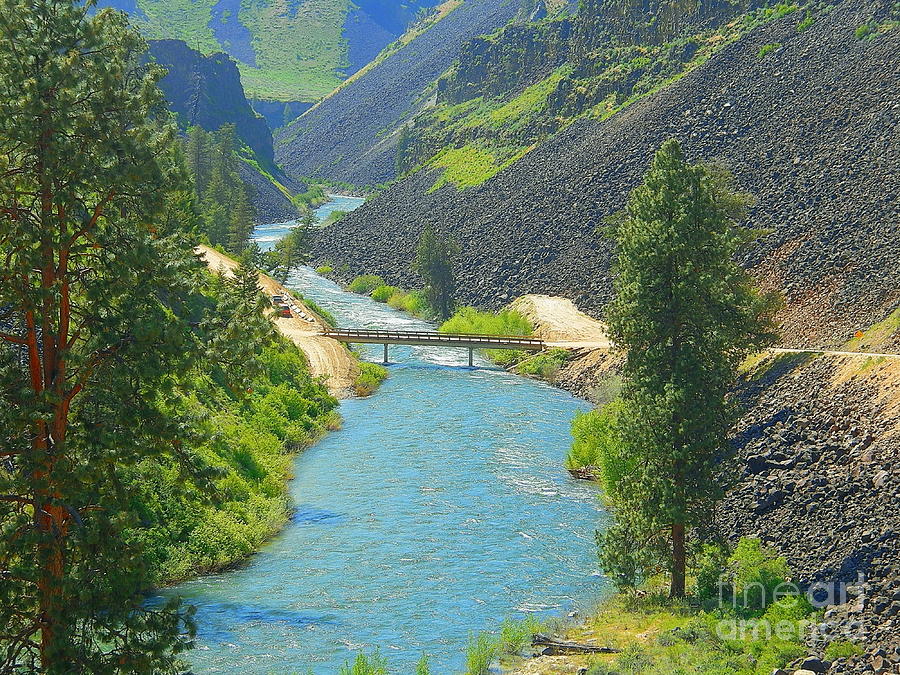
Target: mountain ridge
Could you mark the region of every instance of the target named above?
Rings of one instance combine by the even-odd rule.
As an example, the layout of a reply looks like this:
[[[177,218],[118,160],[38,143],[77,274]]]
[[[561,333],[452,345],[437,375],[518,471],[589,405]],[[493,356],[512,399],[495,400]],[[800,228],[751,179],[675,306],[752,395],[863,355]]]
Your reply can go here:
[[[411,270],[419,230],[429,224],[451,233],[463,246],[457,271],[461,301],[495,308],[524,293],[548,293],[574,298],[581,309],[597,315],[611,296],[610,263],[613,245],[597,231],[606,216],[622,206],[628,191],[638,183],[653,152],[666,137],[679,137],[691,159],[722,160],[735,172],[738,185],[759,198],[749,224],[769,231],[741,259],[766,286],[785,289],[789,303],[782,324],[798,346],[840,344],[860,328],[889,314],[900,300],[894,280],[900,270],[900,243],[895,235],[900,187],[894,167],[900,157],[900,98],[889,94],[900,90],[900,31],[892,30],[865,41],[855,38],[855,27],[887,14],[889,3],[845,0],[800,33],[795,15],[760,26],[681,79],[604,120],[581,119],[481,185],[460,191],[449,185],[433,190],[439,169],[419,169],[317,237],[314,255],[350,276],[362,272],[379,274],[392,284],[413,287],[420,283]],[[767,44],[781,44],[775,52],[758,56]]]

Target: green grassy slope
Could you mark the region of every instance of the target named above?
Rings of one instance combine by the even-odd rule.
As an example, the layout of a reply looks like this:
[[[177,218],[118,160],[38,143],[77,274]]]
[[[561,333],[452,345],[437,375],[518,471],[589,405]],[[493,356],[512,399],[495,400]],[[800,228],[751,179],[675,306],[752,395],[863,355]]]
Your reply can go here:
[[[225,52],[238,62],[247,98],[292,102],[312,102],[329,93],[368,58],[401,34],[420,9],[435,4],[438,0],[412,0],[396,6],[385,6],[374,0],[197,0],[98,0],[98,5],[125,11],[147,39],[178,39],[204,54]]]

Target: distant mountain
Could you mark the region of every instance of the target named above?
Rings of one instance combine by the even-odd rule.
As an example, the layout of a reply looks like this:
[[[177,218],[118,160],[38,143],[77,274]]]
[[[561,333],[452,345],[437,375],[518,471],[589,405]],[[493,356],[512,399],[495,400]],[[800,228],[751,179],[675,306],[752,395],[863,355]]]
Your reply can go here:
[[[192,0],[99,0],[98,4],[126,11],[148,39],[180,39],[205,55],[223,51],[237,61],[248,98],[284,102],[311,102],[326,94],[379,53],[384,47],[401,35],[417,13],[437,4],[437,0],[273,0]]]
[[[283,175],[274,162],[272,134],[264,118],[255,113],[245,96],[237,66],[233,60],[223,53],[205,56],[189,47],[181,40],[155,40],[149,42],[149,57],[169,71],[159,84],[182,129],[195,125],[214,132],[226,124],[234,124],[238,139],[246,146],[246,150],[239,153],[244,161],[240,165],[242,179],[254,187],[254,203],[259,222],[274,222],[297,217],[297,210],[289,195],[305,192],[306,186]]]
[[[347,82],[276,135],[276,154],[286,171],[294,176],[317,177],[347,182],[360,186],[370,186],[390,180],[395,176],[395,153],[401,128],[434,94],[432,87],[435,81],[457,59],[464,44],[475,36],[495,31],[508,23],[525,8],[533,4],[532,0],[449,0],[438,8],[438,13],[418,25]]]

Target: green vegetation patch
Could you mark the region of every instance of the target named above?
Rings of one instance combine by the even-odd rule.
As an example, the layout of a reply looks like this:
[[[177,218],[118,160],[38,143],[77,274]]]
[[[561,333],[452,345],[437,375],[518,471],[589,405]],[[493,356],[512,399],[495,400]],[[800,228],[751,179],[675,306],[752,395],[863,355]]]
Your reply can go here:
[[[458,309],[452,317],[440,325],[439,331],[445,333],[455,333],[485,335],[527,336],[533,334],[533,326],[527,318],[513,310],[503,310],[497,313],[480,311],[472,307],[463,307]],[[484,350],[489,359],[500,366],[508,367],[520,362],[527,356],[527,352],[519,350],[501,349]]]
[[[573,442],[565,461],[566,468],[572,471],[586,469],[591,470],[606,496],[612,496],[623,478],[632,468],[633,460],[622,452],[619,424],[619,418],[622,413],[623,405],[620,399],[615,399],[601,408],[576,414],[571,426]]]
[[[367,396],[372,394],[388,376],[388,370],[380,365],[371,362],[363,361],[359,361],[359,368],[360,371],[354,382],[354,390],[357,396]]]
[[[359,294],[369,294],[378,287],[384,285],[384,281],[380,276],[369,274],[357,276],[351,283],[348,288],[351,292]]]
[[[382,303],[387,303],[390,298],[395,294],[402,291],[399,287],[383,284],[374,289],[370,294],[373,300]]]
[[[523,361],[517,365],[516,370],[519,374],[540,378],[544,380],[553,381],[557,373],[566,363],[569,359],[571,355],[568,350],[559,348],[554,348],[536,355]]]
[[[444,168],[443,173],[427,193],[431,193],[448,184],[453,184],[460,190],[482,184],[525,154],[525,150],[517,149],[511,156],[504,159],[497,153],[482,148],[473,144],[469,144],[459,148],[448,148],[440,152],[429,161],[427,166],[431,168]]]
[[[699,558],[700,566],[691,570],[694,580],[705,579],[705,588],[696,583],[693,597],[680,600],[667,599],[662,580],[650,579],[640,593],[620,593],[607,600],[579,633],[579,638],[592,637],[600,644],[620,649],[621,653],[597,656],[587,671],[591,675],[607,675],[614,673],[657,675],[676,673],[727,673],[737,675],[770,675],[775,669],[783,668],[806,653],[805,638],[818,613],[801,592],[777,599],[773,590],[790,579],[790,572],[784,560],[761,545],[758,539],[742,539],[732,553],[717,548],[718,553]],[[839,641],[833,652],[849,652],[853,647]],[[717,582],[721,579],[724,586],[721,597]],[[743,590],[748,590],[746,601]],[[753,595],[760,588],[766,589]]]
[[[310,310],[331,327],[337,327],[337,320],[331,312],[317,304],[315,301],[292,289],[293,294]]]
[[[185,484],[177,468],[146,460],[133,467],[128,483],[147,525],[131,533],[144,544],[157,582],[167,583],[229,566],[254,552],[286,522],[289,506],[286,490],[293,454],[312,444],[327,431],[340,426],[336,400],[329,395],[323,384],[311,378],[303,354],[288,340],[276,336],[274,344],[264,350],[258,361],[262,367],[249,390],[242,395],[229,390],[216,374],[195,374],[195,391],[185,402],[187,412],[199,427],[200,437],[206,439],[195,451],[219,475],[214,479],[218,500],[213,505]]]
[[[256,66],[237,61],[244,89],[248,97],[285,101],[313,101],[329,93],[343,81],[339,71],[348,65],[343,28],[350,4],[339,0],[305,0],[295,3],[284,0],[261,0],[240,3],[239,22],[250,31]],[[136,0],[139,11],[130,15],[130,20],[149,39],[179,39],[206,54],[227,51],[228,47],[217,40],[210,25],[216,0]]]
[[[374,655],[358,654],[352,663],[348,662],[340,668],[339,675],[388,675],[387,664],[385,660],[377,651]]]
[[[780,48],[782,44],[778,43],[771,43],[765,45],[761,48],[757,54],[758,58],[764,58],[768,54]]]
[[[883,320],[874,324],[859,334],[848,341],[845,346],[847,351],[866,351],[878,348],[900,331],[900,306],[887,317]]]
[[[392,308],[412,314],[421,318],[429,318],[433,316],[433,311],[428,302],[423,292],[419,290],[407,291],[398,288],[387,300],[387,304]]]

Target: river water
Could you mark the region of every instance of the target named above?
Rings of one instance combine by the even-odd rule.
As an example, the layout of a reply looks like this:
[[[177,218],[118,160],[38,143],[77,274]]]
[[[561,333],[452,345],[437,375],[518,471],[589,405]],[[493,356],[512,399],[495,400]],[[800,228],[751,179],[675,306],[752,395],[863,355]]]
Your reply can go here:
[[[268,224],[257,227],[252,238],[257,242],[261,250],[265,251],[270,250],[279,239],[286,235],[289,230],[297,224],[297,220]],[[314,211],[317,222],[321,223],[325,220],[335,211],[353,211],[364,203],[364,198],[355,197],[333,194],[328,194],[329,200]]]
[[[475,632],[496,629],[503,617],[556,616],[591,605],[605,588],[597,569],[593,532],[604,521],[594,486],[570,478],[563,468],[572,415],[589,407],[561,390],[496,369],[483,360],[469,370],[466,350],[392,346],[390,376],[374,396],[342,402],[343,427],[298,457],[289,490],[296,508],[289,525],[243,568],[191,581],[172,590],[198,608],[199,648],[186,656],[195,673],[308,673],[334,675],[355,652],[380,650],[395,674],[411,674],[422,653],[428,653],[434,675],[463,672],[467,639]],[[433,327],[366,298],[346,292],[304,267],[287,283],[335,314],[340,325],[424,330]],[[370,346],[363,351],[370,360],[380,360],[382,347]]]

